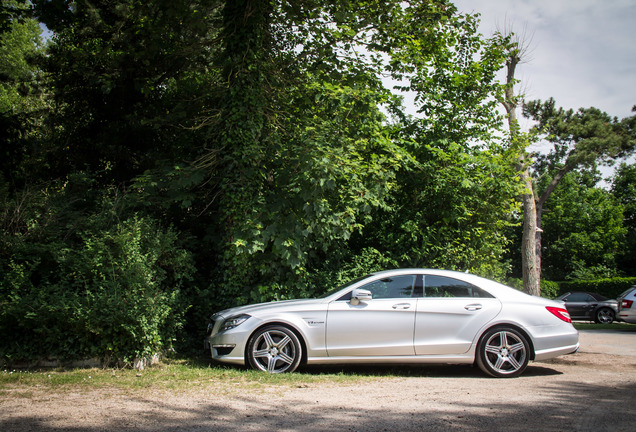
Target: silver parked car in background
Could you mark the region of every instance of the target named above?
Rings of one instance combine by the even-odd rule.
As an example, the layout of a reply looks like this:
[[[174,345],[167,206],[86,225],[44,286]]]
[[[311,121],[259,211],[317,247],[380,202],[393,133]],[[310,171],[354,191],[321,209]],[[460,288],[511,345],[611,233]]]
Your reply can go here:
[[[619,319],[628,323],[636,323],[636,286],[632,286],[632,287],[621,294],[618,298],[618,313],[617,315]]]
[[[470,274],[440,270],[404,269],[377,272],[338,288],[317,299],[283,301],[237,307],[213,314],[205,341],[214,359],[220,362],[249,365],[255,369],[275,373],[294,371],[301,363],[315,364],[352,363],[429,363],[476,364],[486,373],[495,377],[512,377],[520,375],[531,360],[543,360],[578,351],[578,335],[562,302],[531,296],[493,281]]]

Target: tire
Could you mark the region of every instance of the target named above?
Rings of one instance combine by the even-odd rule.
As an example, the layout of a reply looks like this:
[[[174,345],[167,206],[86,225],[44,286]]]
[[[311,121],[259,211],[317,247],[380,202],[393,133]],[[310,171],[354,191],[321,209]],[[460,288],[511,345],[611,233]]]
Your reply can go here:
[[[478,343],[476,357],[477,364],[482,371],[491,376],[499,378],[509,378],[519,376],[526,368],[528,364],[530,355],[530,346],[525,336],[515,329],[508,327],[496,327],[485,332]]]
[[[246,355],[249,364],[253,369],[271,373],[282,373],[295,371],[302,359],[302,346],[298,338],[294,332],[285,326],[273,325],[260,329],[252,335],[248,341]]]
[[[596,311],[595,316],[595,322],[601,324],[611,324],[615,319],[615,313],[612,309],[608,308],[601,308]]]

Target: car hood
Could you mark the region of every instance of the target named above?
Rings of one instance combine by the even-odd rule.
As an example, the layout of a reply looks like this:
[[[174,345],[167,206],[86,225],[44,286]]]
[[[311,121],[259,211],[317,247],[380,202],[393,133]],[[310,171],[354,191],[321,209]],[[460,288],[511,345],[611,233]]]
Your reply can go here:
[[[322,299],[298,299],[296,300],[290,300],[269,302],[249,305],[232,308],[220,311],[213,315],[217,320],[219,317],[226,318],[233,316],[243,314],[253,315],[262,310],[266,310],[269,312],[275,310],[295,310],[304,308],[316,304],[320,304],[325,301]]]

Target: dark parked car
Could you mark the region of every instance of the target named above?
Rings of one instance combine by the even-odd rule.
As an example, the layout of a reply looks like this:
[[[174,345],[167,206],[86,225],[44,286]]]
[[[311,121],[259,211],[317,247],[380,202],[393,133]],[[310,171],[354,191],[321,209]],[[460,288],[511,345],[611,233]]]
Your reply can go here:
[[[617,300],[613,299],[608,299],[600,294],[585,292],[574,292],[561,295],[556,299],[565,302],[566,308],[572,320],[588,320],[603,324],[611,324],[615,319],[617,314],[618,304]]]

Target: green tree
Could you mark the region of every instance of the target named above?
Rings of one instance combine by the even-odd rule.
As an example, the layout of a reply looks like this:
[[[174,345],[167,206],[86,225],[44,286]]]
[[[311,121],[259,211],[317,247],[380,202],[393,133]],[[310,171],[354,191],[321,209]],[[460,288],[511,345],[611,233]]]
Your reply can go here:
[[[491,96],[498,87],[493,79],[503,60],[495,41],[481,41],[473,17],[456,15],[456,9],[447,2],[347,2],[330,3],[312,2],[269,3],[235,2],[224,5],[221,39],[227,42],[218,60],[226,85],[217,122],[210,124],[210,135],[220,140],[207,159],[220,181],[218,215],[223,224],[218,233],[222,273],[220,278],[229,298],[246,299],[245,286],[260,286],[255,297],[294,295],[328,265],[333,269],[359,262],[358,256],[378,256],[378,261],[395,265],[436,265],[502,274],[503,268],[494,269],[507,241],[502,229],[513,209],[517,183],[511,173],[511,155],[496,137],[492,126],[501,123]],[[385,73],[405,82],[404,88],[416,93],[420,114],[410,119],[379,79]],[[383,104],[398,122],[391,126],[379,109]]]
[[[213,42],[217,34],[215,22],[219,2],[213,0],[187,1],[162,0],[149,2],[134,0],[103,1],[34,0],[35,10],[41,20],[53,31],[45,69],[51,78],[55,107],[49,119],[56,133],[47,148],[49,175],[56,178],[78,170],[98,171],[102,182],[127,182],[144,171],[187,158],[194,159],[203,142],[201,135],[190,129],[213,96],[216,77],[208,68],[217,45]]]
[[[506,57],[506,77],[503,94],[499,99],[506,110],[511,146],[520,150],[517,170],[525,187],[521,197],[524,215],[521,242],[521,262],[524,291],[536,295],[540,294],[542,220],[544,205],[564,176],[575,169],[594,167],[598,163],[608,163],[633,151],[635,143],[634,134],[635,115],[620,121],[595,108],[581,109],[576,112],[555,108],[555,101],[551,99],[544,103],[537,101],[523,103],[523,115],[538,122],[528,135],[521,132],[517,118],[516,110],[522,102],[522,96],[514,94],[514,87],[518,82],[515,75],[517,65],[525,59],[528,48],[522,38],[509,31],[498,36]],[[533,163],[533,157],[525,149],[530,141],[543,139],[553,144],[554,148],[546,157],[540,157],[538,163]],[[534,177],[538,169],[540,173],[550,172],[553,177],[539,196],[536,191]]]
[[[0,331],[7,342],[1,355],[17,358],[113,356],[113,360],[129,359],[169,348],[183,325],[185,313],[201,291],[193,284],[194,270],[189,249],[197,250],[198,243],[178,228],[191,227],[193,217],[185,203],[191,198],[191,186],[201,180],[183,161],[195,158],[204,143],[199,132],[189,129],[198,123],[197,115],[208,115],[202,107],[215,97],[213,89],[203,97],[200,90],[213,86],[217,75],[206,70],[214,47],[208,44],[214,37],[214,3],[174,2],[152,3],[129,1],[109,2],[55,1],[33,1],[38,16],[54,31],[42,68],[46,78],[41,83],[47,97],[39,107],[37,122],[25,128],[24,113],[10,118],[21,128],[14,135],[2,135],[13,141],[1,151],[12,152],[9,159],[1,158],[3,172],[16,185],[11,188],[0,181],[0,227],[0,302],[3,306]],[[4,43],[17,27],[39,34],[40,27],[25,14],[1,35],[3,48],[19,46],[9,52],[28,60],[40,49],[35,38],[15,39],[23,45]],[[30,101],[24,87],[27,79],[40,78],[39,70],[29,64],[31,72],[8,77],[18,84],[18,104],[8,103],[15,110]],[[45,345],[23,344],[11,336],[22,334]],[[37,338],[46,329],[48,337]],[[112,310],[110,317],[101,308]]]
[[[587,279],[617,276],[617,259],[623,248],[626,230],[623,224],[623,207],[611,193],[604,189],[595,186],[599,178],[586,173],[570,172],[564,176],[544,206],[547,210],[542,220],[544,232],[542,239],[542,248],[543,276],[548,280]],[[543,189],[552,179],[548,174],[539,179],[539,190]]]
[[[388,253],[397,265],[440,267],[473,271],[487,276],[503,278],[508,269],[502,257],[508,242],[505,229],[517,207],[514,199],[520,190],[514,171],[516,151],[506,146],[497,133],[503,126],[495,97],[502,91],[495,76],[505,61],[504,52],[497,38],[485,39],[476,32],[477,17],[451,14],[439,17],[442,24],[428,28],[418,19],[424,15],[415,9],[406,19],[408,31],[390,42],[393,47],[391,69],[394,78],[403,80],[408,84],[400,87],[415,93],[416,114],[410,117],[402,117],[394,135],[410,153],[413,163],[398,173],[398,187],[393,194],[391,209],[381,209],[377,217],[380,228],[374,225],[364,233],[373,239],[371,245]],[[447,14],[454,9],[443,9]]]
[[[623,222],[624,226],[627,230],[625,245],[617,259],[619,267],[626,275],[633,275],[636,268],[636,165],[623,163],[618,168],[614,177],[611,190],[613,194],[624,207],[624,218]]]
[[[40,27],[37,22],[28,16],[29,9],[27,3],[13,0],[3,0],[1,4],[2,8],[0,38],[0,112],[0,186],[4,180],[11,185],[11,189],[22,186],[29,169],[27,165],[31,153],[30,149],[37,146],[43,134],[41,129],[43,117],[41,112],[48,107],[41,86],[41,74],[35,61],[42,55],[43,46]]]
[[[509,30],[502,34],[496,35],[504,51],[506,78],[503,87],[503,94],[498,95],[498,100],[503,106],[507,115],[508,137],[510,148],[518,150],[517,157],[516,170],[523,186],[519,194],[523,212],[521,242],[521,270],[523,289],[526,293],[533,295],[540,295],[540,262],[537,257],[536,251],[538,246],[535,234],[540,229],[537,225],[537,209],[535,200],[534,185],[531,168],[532,162],[532,157],[526,149],[535,137],[531,134],[522,132],[517,118],[517,109],[522,101],[522,95],[515,94],[515,86],[518,82],[515,76],[517,67],[525,58],[528,47],[523,38]]]
[[[523,111],[525,116],[537,122],[535,129],[547,141],[553,145],[553,149],[547,155],[538,158],[535,167],[537,172],[552,177],[540,194],[535,198],[536,212],[536,251],[537,269],[541,270],[542,238],[542,218],[546,203],[566,174],[578,168],[593,168],[599,163],[612,163],[614,159],[625,156],[634,151],[636,144],[635,128],[636,115],[620,120],[594,108],[581,108],[577,111],[557,108],[553,98],[545,102],[533,101],[524,104]]]
[[[400,165],[401,151],[388,138],[378,106],[391,95],[382,87],[373,65],[357,56],[353,46],[368,26],[379,25],[385,10],[396,7],[397,2],[370,2],[361,10],[356,2],[329,3],[317,2],[261,2],[237,1],[224,4],[221,35],[224,45],[218,63],[227,86],[222,90],[218,120],[210,124],[209,132],[218,142],[207,160],[219,179],[219,255],[222,259],[220,280],[229,299],[247,300],[250,295],[245,286],[259,287],[251,295],[256,299],[295,295],[307,285],[308,269],[318,267],[327,253],[344,243],[364,222],[373,208],[382,205],[393,184],[395,167]]]

